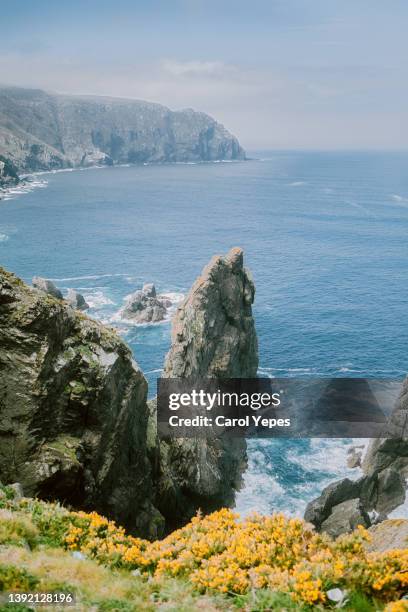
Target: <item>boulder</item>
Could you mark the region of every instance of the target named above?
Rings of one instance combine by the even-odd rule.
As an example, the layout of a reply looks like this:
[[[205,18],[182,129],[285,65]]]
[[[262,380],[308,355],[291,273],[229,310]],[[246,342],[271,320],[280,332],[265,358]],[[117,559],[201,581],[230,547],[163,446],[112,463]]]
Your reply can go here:
[[[370,518],[363,508],[359,498],[350,499],[332,507],[331,513],[325,521],[321,525],[320,530],[329,534],[331,537],[336,538],[340,535],[354,530],[360,525],[364,527],[368,527],[371,525]]]
[[[356,447],[352,447],[348,450],[347,457],[347,467],[351,469],[354,469],[361,466],[363,452],[360,448]]]
[[[73,289],[69,289],[67,295],[65,299],[72,308],[79,310],[85,310],[89,308],[89,306],[82,294],[78,292]]]
[[[361,465],[364,476],[356,481],[350,491],[344,490],[344,480],[333,483],[323,491],[320,497],[309,503],[306,509],[305,518],[314,524],[317,529],[321,529],[322,525],[336,505],[327,490],[343,492],[342,501],[358,498],[362,509],[367,513],[373,513],[377,522],[385,520],[390,512],[397,508],[406,500],[406,480],[408,476],[408,376],[402,384],[402,388],[394,409],[384,429],[384,438],[371,440]]]
[[[304,516],[305,520],[313,524],[318,529],[320,529],[325,520],[329,517],[334,507],[347,501],[359,497],[361,486],[361,481],[355,481],[345,478],[345,479],[329,484],[322,492],[318,498],[312,501],[307,505]]]
[[[381,515],[385,515],[392,511],[399,506],[404,503],[406,495],[406,485],[405,480],[400,471],[395,469],[393,466],[391,466],[377,473],[377,497],[374,506],[375,510]]]
[[[157,296],[154,284],[145,284],[142,289],[135,292],[128,297],[125,306],[121,312],[122,318],[132,321],[139,324],[163,321],[167,314],[167,309],[172,303],[163,296]]]
[[[63,296],[61,292],[55,285],[53,282],[44,278],[35,276],[32,280],[32,285],[37,289],[55,298],[59,299],[63,299]]]
[[[404,549],[408,548],[408,519],[387,519],[380,523],[369,528],[370,540],[365,547],[372,552],[383,552],[395,549]]]

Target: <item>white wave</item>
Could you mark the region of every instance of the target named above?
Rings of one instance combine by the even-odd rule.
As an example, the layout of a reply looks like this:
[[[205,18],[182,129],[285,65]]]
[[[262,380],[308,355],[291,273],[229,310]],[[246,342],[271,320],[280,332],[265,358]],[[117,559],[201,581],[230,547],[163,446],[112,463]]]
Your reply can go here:
[[[7,200],[11,200],[21,195],[24,195],[38,188],[44,188],[48,186],[48,181],[44,180],[32,180],[31,178],[32,174],[23,179],[23,182],[16,186],[3,189],[0,189],[0,199]]]
[[[78,276],[74,277],[53,278],[48,279],[54,282],[64,282],[82,280],[97,280],[103,278],[119,277],[123,277],[127,275],[120,273],[115,273],[111,274],[91,275]]]
[[[255,465],[251,465],[255,459],[254,453],[250,453],[250,464],[243,478],[243,486],[236,496],[235,510],[243,516],[247,516],[254,512],[262,514],[271,514],[271,500],[284,494],[284,489],[274,477],[257,469]]]
[[[0,242],[5,242],[9,240],[9,236],[8,235],[4,233],[0,233]]]
[[[302,186],[307,184],[306,181],[296,181],[289,183],[288,186],[295,187],[297,187]]]
[[[100,308],[104,306],[116,304],[102,292],[104,291],[95,291],[91,293],[85,293],[84,296],[85,300],[91,308],[95,309],[96,308]]]
[[[341,439],[337,440],[333,439],[324,439],[312,438],[309,451],[307,457],[307,467],[311,470],[323,470],[332,472],[329,479],[330,482],[338,477],[343,477],[347,475],[353,479],[358,477],[360,473],[360,468],[351,469],[347,467],[347,453],[351,446],[355,445],[352,440]],[[287,458],[290,462],[303,467],[305,463],[304,449],[298,452],[295,448],[287,453]],[[357,440],[356,444],[363,444],[366,440]],[[326,486],[322,484],[321,488]]]
[[[391,197],[392,200],[398,203],[408,203],[408,197],[405,197],[398,194],[392,194]]]

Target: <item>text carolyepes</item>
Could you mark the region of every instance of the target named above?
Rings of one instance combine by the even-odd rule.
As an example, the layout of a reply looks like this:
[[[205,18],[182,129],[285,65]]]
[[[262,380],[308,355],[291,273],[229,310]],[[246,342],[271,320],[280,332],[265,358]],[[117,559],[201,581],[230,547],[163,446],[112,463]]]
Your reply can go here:
[[[291,427],[291,418],[266,418],[261,416],[249,415],[242,417],[238,417],[230,418],[223,415],[219,415],[213,419],[212,417],[198,415],[191,418],[180,417],[176,415],[169,416],[169,425],[172,427],[227,427],[249,427],[251,426],[269,428],[282,427]]]

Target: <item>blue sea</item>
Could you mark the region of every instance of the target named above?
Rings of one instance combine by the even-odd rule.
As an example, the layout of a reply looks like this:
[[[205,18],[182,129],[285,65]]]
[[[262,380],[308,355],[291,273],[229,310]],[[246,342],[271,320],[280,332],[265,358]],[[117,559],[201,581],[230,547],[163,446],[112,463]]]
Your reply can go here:
[[[71,286],[86,296],[92,316],[119,327],[149,381],[151,396],[170,342],[170,322],[136,327],[118,321],[118,314],[126,296],[146,282],[154,282],[159,292],[172,293],[177,300],[185,293],[213,254],[226,252],[233,246],[241,246],[256,283],[255,317],[260,349],[260,374],[268,376],[342,376],[401,377],[408,371],[408,153],[318,152],[255,152],[247,162],[131,166],[50,173],[36,176],[30,188],[18,188],[0,203],[0,264],[29,282],[35,274],[53,279],[64,292]],[[305,506],[327,483],[346,474],[356,479],[358,471],[346,468],[346,453],[351,441],[316,440],[304,441],[253,440],[249,442],[249,465],[242,490],[237,497],[237,510],[244,512],[254,509],[264,513],[278,510],[301,515]]]

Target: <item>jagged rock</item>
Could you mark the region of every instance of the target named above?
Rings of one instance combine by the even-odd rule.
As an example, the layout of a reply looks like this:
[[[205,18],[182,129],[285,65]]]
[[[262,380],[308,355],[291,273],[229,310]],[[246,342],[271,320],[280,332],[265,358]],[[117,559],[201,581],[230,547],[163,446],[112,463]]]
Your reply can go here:
[[[146,403],[147,383],[126,345],[114,331],[74,310],[64,301],[27,286],[19,279],[0,268],[0,479],[6,483],[20,481],[27,496],[36,496],[49,500],[59,500],[78,508],[99,511],[138,535],[157,537],[163,530],[165,516],[167,530],[186,521],[200,508],[205,512],[233,503],[235,491],[239,486],[246,458],[244,440],[178,440],[172,443],[158,442],[155,415],[155,402]],[[255,376],[257,369],[257,343],[251,309],[254,292],[252,282],[243,267],[242,252],[236,249],[225,258],[215,258],[201,279],[198,297],[196,284],[184,303],[185,326],[177,324],[184,338],[189,338],[188,371],[195,375]],[[173,347],[166,362],[166,375],[172,375],[172,361],[179,347]],[[198,321],[207,322],[205,328],[195,337],[192,328]],[[217,318],[217,326],[208,325],[207,315]],[[153,294],[153,287],[145,287],[146,293]]]
[[[17,482],[10,485],[9,484],[10,488],[14,491],[14,498],[15,500],[19,500],[23,498],[24,496],[24,491],[22,486],[21,483]]]
[[[156,296],[156,289],[154,284],[152,283],[147,283],[143,285],[142,291],[147,297],[151,298],[155,298]]]
[[[357,447],[352,447],[348,450],[347,457],[347,467],[351,469],[354,469],[361,466],[363,452]]]
[[[147,384],[142,372],[132,358],[130,350],[114,331],[74,311],[65,302],[31,289],[13,275],[0,269],[0,477],[3,482],[21,482],[27,496],[36,496],[50,500],[60,500],[77,508],[92,509],[112,518],[135,533],[156,536],[163,526],[163,519],[152,503],[153,486],[146,442],[148,415],[146,402]]]
[[[188,109],[176,113],[161,105],[135,100],[87,96],[72,96],[51,94],[41,90],[2,86],[0,90],[0,152],[17,167],[19,172],[29,172],[59,168],[124,163],[207,161],[226,159],[245,159],[245,153],[234,136],[208,115]]]
[[[400,505],[404,503],[406,494],[406,485],[405,480],[399,471],[392,466],[387,468],[376,474],[377,478],[377,497],[374,505],[372,504],[377,512],[381,515],[385,515],[392,511]]]
[[[223,378],[256,377],[258,362],[257,340],[252,310],[255,292],[253,281],[247,270],[243,266],[243,250],[234,247],[225,257],[215,256],[206,267],[175,314],[172,325],[172,346],[166,358],[164,369],[165,376],[172,377],[206,376]]]
[[[19,179],[16,167],[8,159],[1,155],[0,156],[0,190],[5,189],[3,188],[11,187],[19,183]]]
[[[236,248],[230,251],[226,257],[215,256],[197,280],[176,313],[172,323],[172,346],[166,358],[164,369],[164,377],[214,377],[227,378],[256,376],[258,364],[257,341],[251,307],[254,299],[254,286],[249,274],[243,266],[243,251]],[[246,442],[242,439],[175,439],[169,442],[162,441],[159,446],[158,465],[157,505],[162,513],[173,519],[173,527],[191,518],[197,506],[207,513],[221,506],[231,506],[242,481],[242,474],[246,465]],[[154,415],[154,401],[150,407]]]
[[[53,282],[44,278],[35,276],[32,280],[32,284],[35,288],[40,290],[47,294],[48,294],[58,299],[63,299],[63,296],[61,292],[55,285]]]
[[[67,295],[65,299],[72,308],[79,310],[85,310],[89,308],[89,306],[82,294],[78,292],[73,289],[69,289]]]
[[[371,527],[369,531],[371,538],[370,542],[367,543],[366,547],[369,551],[378,552],[383,552],[395,549],[403,549],[408,548],[408,520],[404,519],[389,519]]]
[[[308,504],[304,516],[305,520],[313,524],[319,530],[323,523],[330,515],[334,507],[344,502],[358,497],[361,489],[361,485],[360,481],[355,481],[345,478],[343,480],[330,484],[324,489],[319,497]]]
[[[347,533],[357,528],[358,524],[368,528],[371,524],[370,518],[362,506],[360,499],[356,498],[357,499],[350,499],[332,507],[331,513],[325,521],[321,525],[320,530],[327,533],[334,538],[335,538],[342,534]]]
[[[172,303],[164,296],[157,296],[154,284],[145,284],[142,289],[135,292],[128,297],[125,306],[121,312],[122,318],[132,321],[139,324],[153,322],[160,322],[167,316],[167,309]]]
[[[363,477],[354,482],[350,491],[343,491],[344,481],[335,482],[330,485],[331,490],[344,492],[341,501],[359,498],[361,506],[366,513],[374,512],[377,522],[382,521],[388,517],[386,515],[404,503],[406,496],[406,480],[408,476],[408,376],[404,381],[398,400],[390,418],[384,429],[384,435],[391,437],[372,440],[362,461]],[[323,492],[321,496],[309,503],[306,509],[305,518],[311,522],[320,530],[330,511],[336,504],[329,498],[327,502],[327,488]]]

